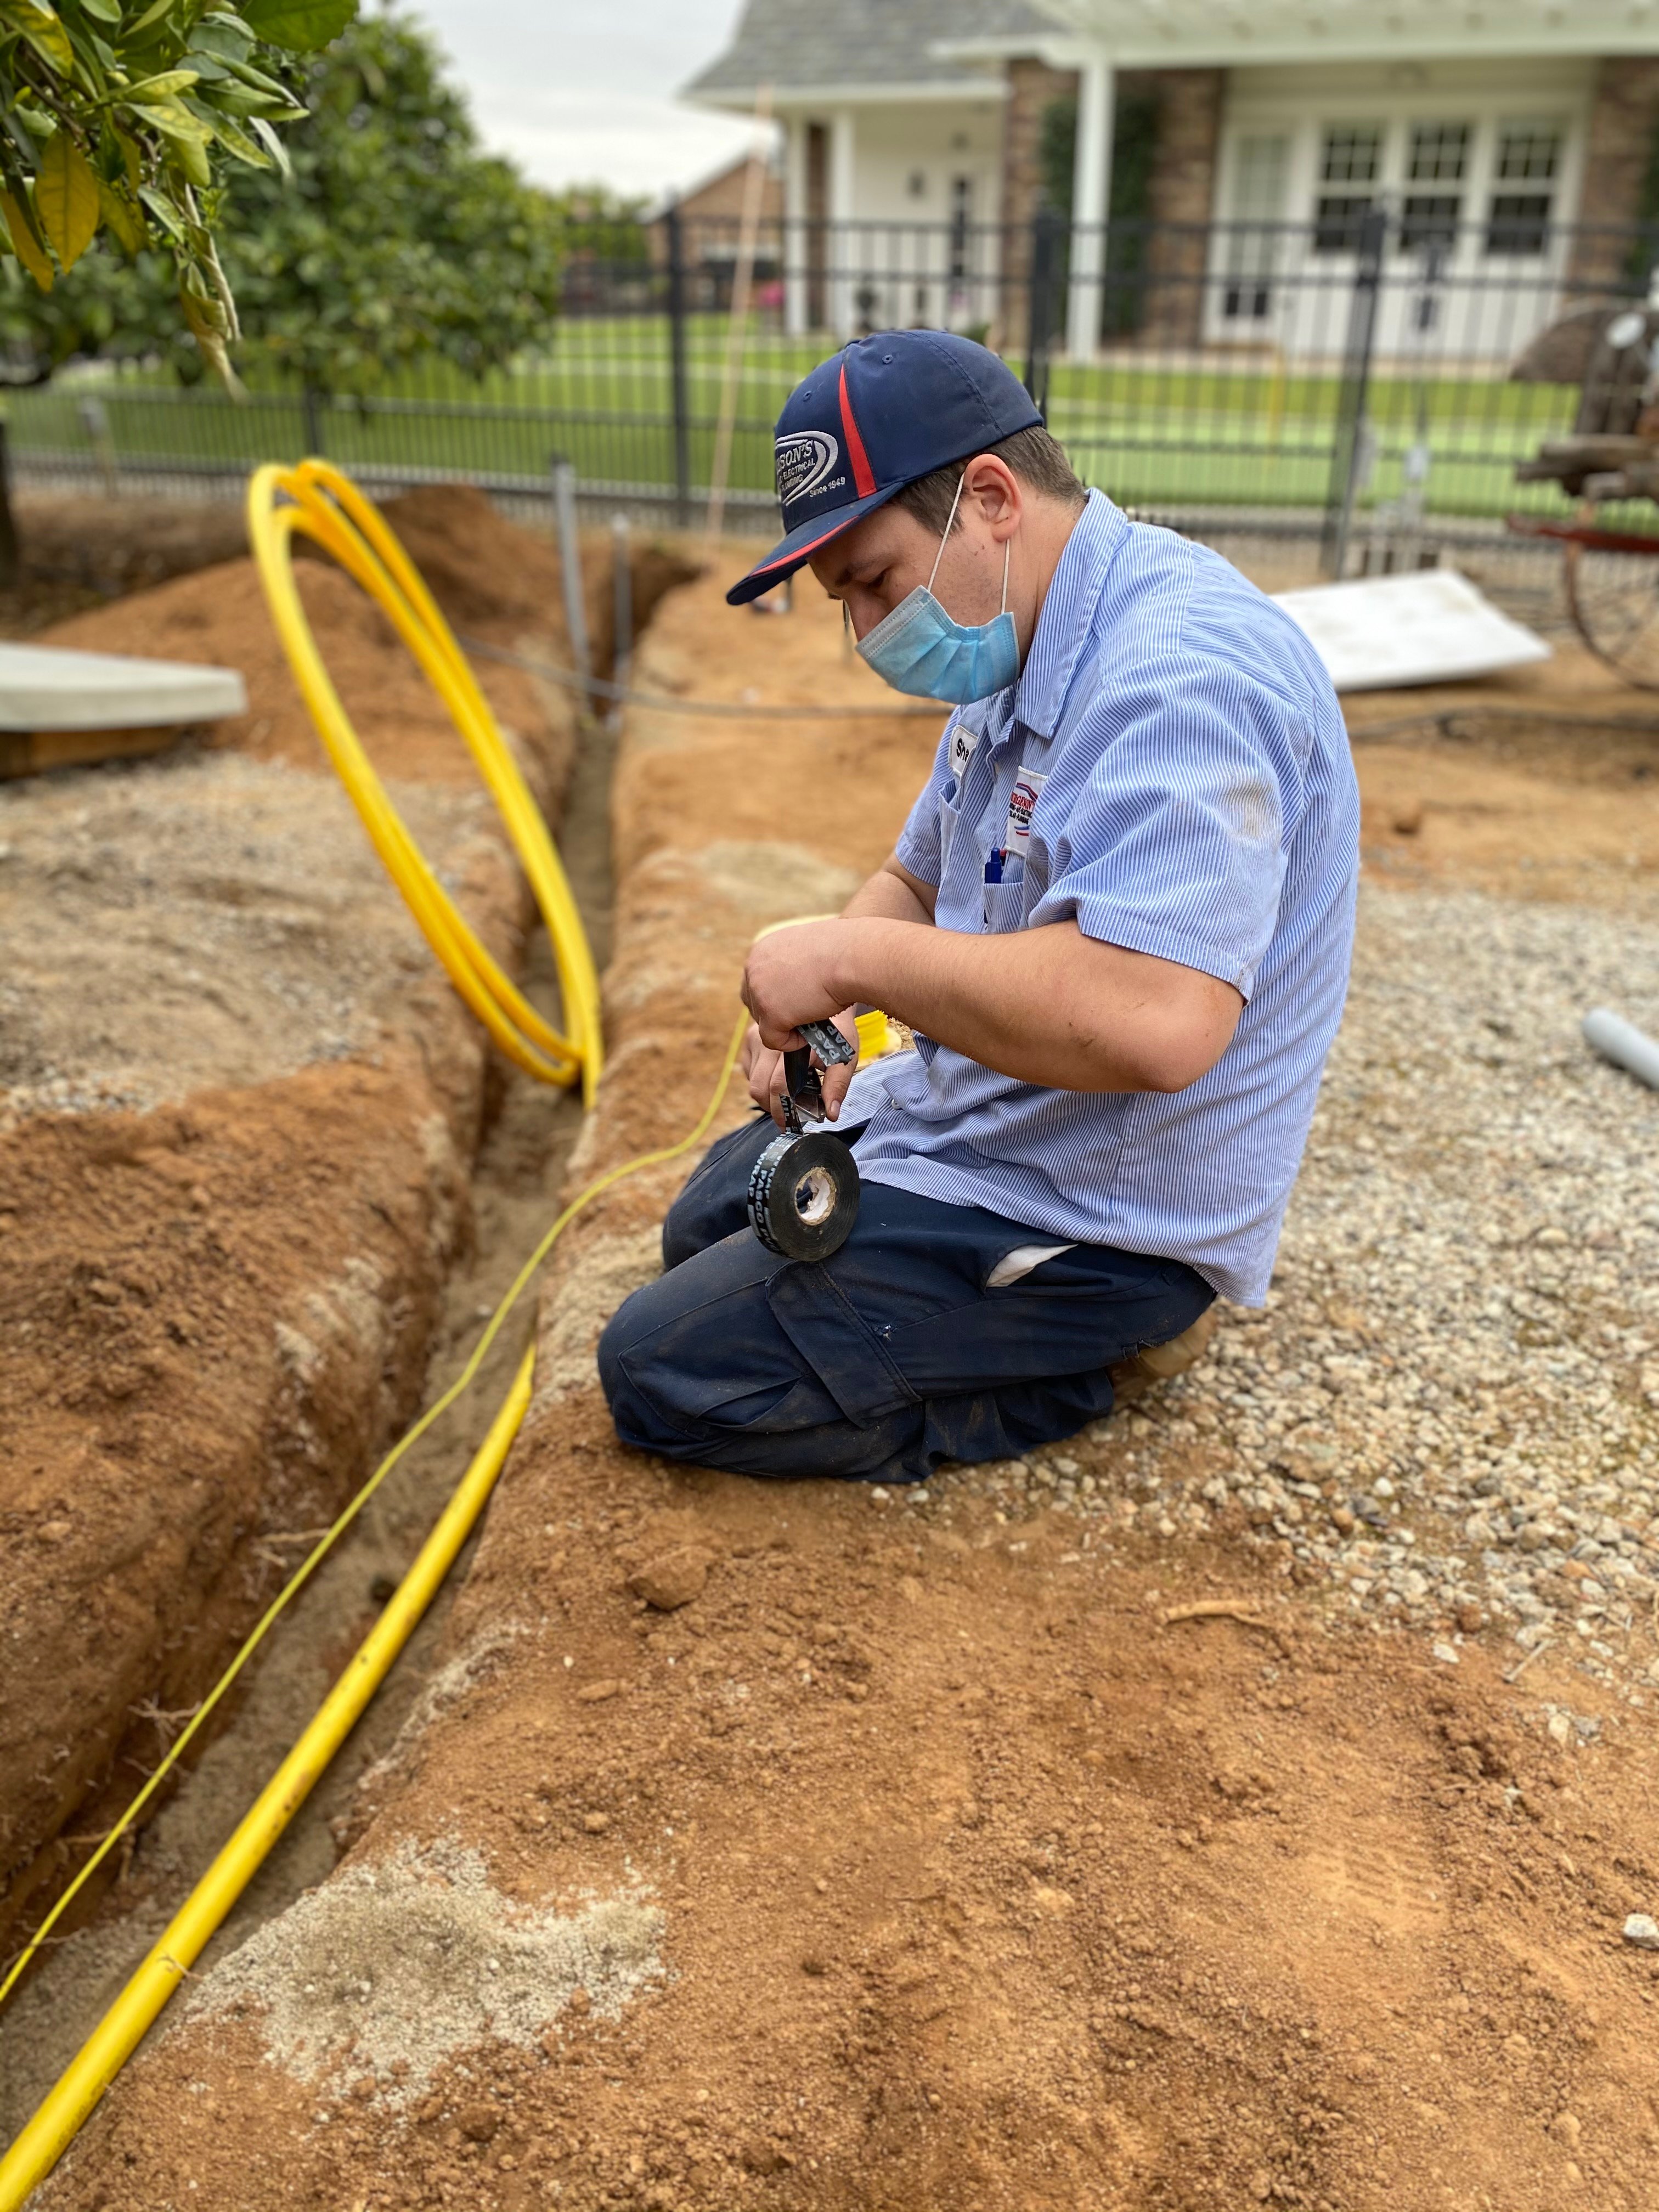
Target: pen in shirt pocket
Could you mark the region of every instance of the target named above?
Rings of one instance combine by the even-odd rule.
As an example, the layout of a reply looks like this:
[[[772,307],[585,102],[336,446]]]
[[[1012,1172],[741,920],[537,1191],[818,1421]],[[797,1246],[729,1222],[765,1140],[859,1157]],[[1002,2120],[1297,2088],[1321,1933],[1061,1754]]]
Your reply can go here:
[[[1000,884],[1003,879],[1004,866],[1007,857],[1006,849],[994,849],[988,855],[984,866],[983,881],[987,885]]]

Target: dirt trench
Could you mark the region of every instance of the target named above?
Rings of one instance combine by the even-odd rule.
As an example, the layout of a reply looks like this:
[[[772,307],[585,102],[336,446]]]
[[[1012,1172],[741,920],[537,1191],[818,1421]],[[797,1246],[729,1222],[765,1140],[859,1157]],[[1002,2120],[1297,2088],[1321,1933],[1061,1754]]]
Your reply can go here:
[[[502,1103],[502,1074],[404,914],[314,741],[271,633],[249,561],[201,567],[46,632],[52,641],[231,663],[248,676],[250,714],[154,762],[37,778],[0,794],[0,921],[14,950],[0,993],[0,1957],[15,1947],[154,1763],[264,1601],[420,1400],[453,1270],[479,1263],[470,1168]],[[301,590],[340,690],[417,836],[501,961],[522,963],[532,915],[523,883],[461,747],[380,616],[337,571],[307,562]],[[565,661],[556,556],[464,488],[435,488],[391,504],[392,519],[457,624]],[[578,750],[569,696],[495,665],[483,678],[550,817],[558,818]],[[130,1905],[153,1889],[142,1850],[111,1863]],[[646,611],[672,567],[646,548],[638,596]]]
[[[1659,2137],[1658,1960],[1621,1938],[1622,1917],[1655,1892],[1659,1762],[1640,1693],[1601,1688],[1564,1653],[1518,1648],[1482,1613],[1367,1615],[1237,1490],[1228,1377],[1318,1331],[1339,1291],[1277,1291],[1266,1316],[1224,1321],[1218,1363],[1031,1464],[943,1471],[921,1492],[732,1480],[622,1450],[592,1378],[592,1348],[605,1315],[650,1273],[677,1167],[623,1185],[573,1231],[541,1302],[536,1399],[436,1655],[445,1687],[362,1778],[341,1828],[344,1863],[207,1980],[114,2088],[41,2202],[58,2212],[209,2206],[877,2212],[880,2207],[1182,2212],[1260,2203],[1335,2212],[1644,2212]],[[726,725],[632,714],[616,785],[617,934],[605,988],[612,1056],[599,1104],[569,1160],[568,1188],[690,1122],[715,1072],[744,945],[765,921],[830,905],[883,852],[933,750],[927,724]],[[875,700],[810,592],[787,623],[726,616],[711,579],[667,602],[641,658],[641,680],[693,696]],[[1536,842],[1601,835],[1563,783]],[[1414,837],[1372,821],[1374,854]],[[1310,1423],[1302,1460],[1334,1449]]]

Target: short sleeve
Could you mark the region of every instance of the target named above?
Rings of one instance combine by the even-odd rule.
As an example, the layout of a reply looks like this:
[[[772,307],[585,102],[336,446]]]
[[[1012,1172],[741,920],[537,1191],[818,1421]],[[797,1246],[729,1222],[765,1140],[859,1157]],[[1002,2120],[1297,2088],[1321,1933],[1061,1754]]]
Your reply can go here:
[[[896,856],[902,866],[920,881],[938,888],[943,879],[939,796],[949,776],[953,734],[961,718],[955,712],[947,719],[927,781],[912,808],[896,844]]]
[[[1277,922],[1289,840],[1302,811],[1301,781],[1289,708],[1259,684],[1220,663],[1197,657],[1161,669],[1154,680],[1115,684],[1093,712],[1100,725],[1097,747],[1081,729],[1070,740],[1068,754],[1089,763],[1079,780],[1052,778],[1037,815],[1049,860],[1048,886],[1028,919],[1032,927],[1073,918],[1087,937],[1188,966],[1233,985],[1247,1000]]]

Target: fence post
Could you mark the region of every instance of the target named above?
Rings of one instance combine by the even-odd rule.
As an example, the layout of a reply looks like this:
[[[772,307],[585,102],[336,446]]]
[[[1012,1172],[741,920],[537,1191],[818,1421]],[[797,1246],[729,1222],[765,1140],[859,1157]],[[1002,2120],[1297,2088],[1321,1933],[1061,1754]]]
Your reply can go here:
[[[675,464],[676,519],[680,528],[689,527],[690,518],[690,466],[683,223],[678,203],[671,203],[665,215],[668,254],[667,300]]]
[[[592,676],[592,654],[586,622],[585,589],[575,506],[576,471],[574,464],[566,457],[556,454],[550,459],[556,533],[559,545],[562,588],[567,630],[577,672],[585,681]],[[580,698],[584,710],[592,705],[592,694],[584,689]]]
[[[1372,207],[1363,216],[1343,368],[1338,392],[1334,442],[1322,544],[1322,570],[1328,577],[1340,579],[1345,565],[1357,495],[1375,455],[1367,413],[1369,381],[1380,295],[1388,218],[1385,210]]]
[[[303,388],[303,410],[307,455],[314,457],[323,457],[325,451],[322,416],[322,394],[307,380]]]
[[[1060,268],[1067,228],[1064,216],[1046,206],[1039,210],[1034,223],[1029,283],[1028,313],[1028,353],[1024,385],[1046,423],[1050,362],[1058,320]]]
[[[620,694],[629,686],[634,639],[634,620],[629,522],[626,514],[619,511],[611,519],[613,574],[613,638],[611,681]],[[610,719],[612,728],[621,727],[624,702],[619,696],[613,701]]]

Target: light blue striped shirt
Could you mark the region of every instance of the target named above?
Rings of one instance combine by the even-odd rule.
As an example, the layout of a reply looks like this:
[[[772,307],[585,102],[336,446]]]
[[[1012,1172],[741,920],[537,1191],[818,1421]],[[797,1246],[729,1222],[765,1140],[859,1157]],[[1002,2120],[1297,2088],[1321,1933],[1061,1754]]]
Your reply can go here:
[[[872,1118],[855,1151],[862,1176],[950,1203],[977,1205],[1053,1237],[1187,1261],[1230,1300],[1260,1304],[1348,981],[1358,867],[1358,794],[1343,721],[1323,665],[1291,620],[1219,556],[1164,530],[1130,521],[1095,491],[1062,553],[1018,684],[954,714],[896,850],[906,868],[938,888],[937,925],[980,933],[1074,921],[1087,937],[1181,963],[1231,982],[1247,1000],[1234,1039],[1213,1070],[1177,1095],[1058,1091],[1019,1083],[929,1040],[856,1076],[842,1120]]]

